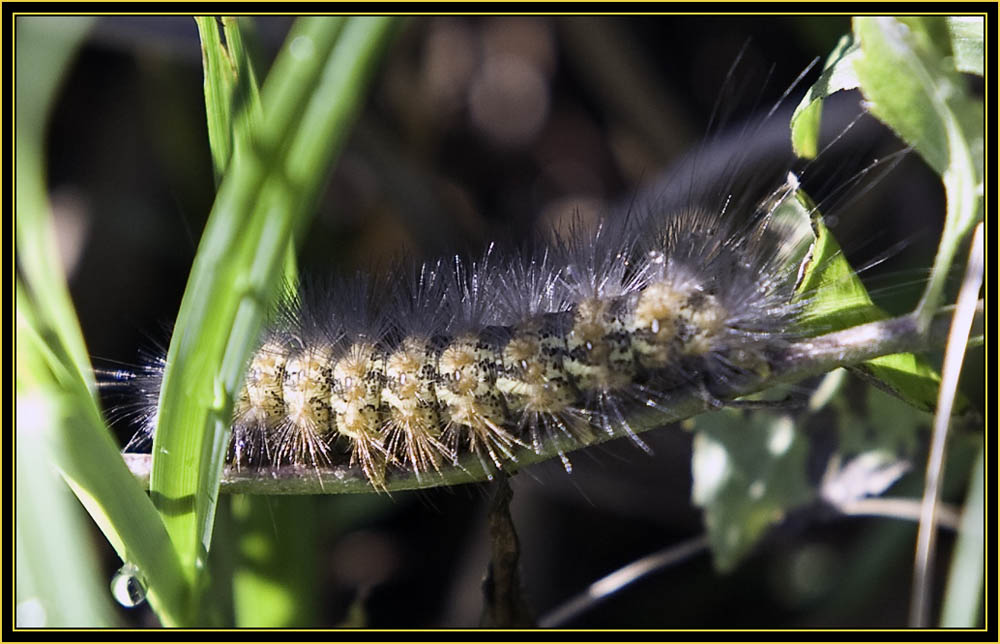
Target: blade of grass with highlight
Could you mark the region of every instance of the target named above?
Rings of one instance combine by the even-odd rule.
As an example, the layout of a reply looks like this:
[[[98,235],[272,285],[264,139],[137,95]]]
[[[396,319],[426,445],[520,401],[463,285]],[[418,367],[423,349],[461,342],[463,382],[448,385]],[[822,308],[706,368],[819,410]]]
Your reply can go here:
[[[94,390],[94,379],[87,352],[59,260],[60,254],[53,232],[45,186],[44,141],[46,122],[52,100],[66,64],[89,27],[91,21],[81,18],[33,17],[18,17],[16,24],[17,47],[15,148],[17,169],[15,174],[17,263],[39,316],[51,325],[70,365],[89,390]]]
[[[196,581],[210,543],[216,498],[228,440],[233,400],[242,383],[243,371],[281,276],[281,265],[294,230],[304,224],[363,99],[375,59],[389,33],[390,18],[305,18],[297,21],[261,92],[265,118],[257,132],[248,132],[243,146],[240,135],[235,136],[233,153],[196,256],[169,349],[153,451],[151,491],[190,580]]]
[[[97,559],[88,542],[91,529],[82,509],[60,476],[51,445],[73,430],[65,425],[76,406],[74,397],[59,386],[46,362],[46,357],[54,357],[37,333],[38,324],[31,306],[25,299],[22,284],[16,284],[18,307],[17,315],[18,333],[16,368],[16,529],[16,627],[105,627],[117,625],[106,584],[107,580],[99,571]]]
[[[93,374],[59,260],[45,185],[43,159],[45,122],[59,78],[90,22],[77,18],[23,17],[17,19],[17,41],[16,214],[17,263],[23,279],[16,282],[17,386],[18,407],[25,401],[38,400],[50,422],[39,423],[32,438],[43,443],[49,463],[58,470],[124,562],[136,564],[145,576],[149,600],[165,624],[178,624],[187,591],[176,556],[159,515],[141,486],[135,484],[106,425],[102,421],[94,395]],[[107,580],[94,580],[86,571],[86,562],[59,569],[60,584],[82,587],[92,594],[108,596]],[[87,544],[90,532],[72,532],[72,526],[55,517],[44,525],[65,540]],[[60,506],[41,495],[42,489],[32,489],[31,503],[54,514]],[[28,414],[18,420],[17,437],[31,430],[34,419]],[[51,535],[21,534],[24,542],[45,543]]]
[[[53,333],[37,315],[22,286],[18,285],[18,397],[20,410],[23,401],[39,400],[49,421],[38,423],[30,414],[18,422],[18,437],[45,444],[50,464],[58,470],[124,562],[132,563],[141,570],[148,592],[148,598],[164,625],[181,624],[188,590],[177,558],[161,519],[147,495],[130,474],[110,433],[104,425],[94,400],[47,340]],[[64,568],[59,571],[60,584],[94,589],[101,594],[109,593],[106,581],[74,584],[71,569]],[[90,533],[74,534],[61,534],[61,539],[87,543]],[[33,537],[42,544],[49,540],[50,534]],[[59,524],[53,520],[46,529],[57,530]],[[32,497],[32,504],[45,503],[42,498]]]
[[[316,563],[321,557],[319,551],[320,531],[317,524],[318,499],[311,496],[287,497],[267,497],[255,495],[235,495],[231,502],[233,521],[239,532],[235,537],[233,547],[236,566],[232,582],[235,625],[241,628],[287,628],[316,623],[320,616],[322,606],[318,594],[320,575]]]
[[[212,603],[231,603],[234,609],[231,618],[238,627],[289,627],[315,621],[314,562],[317,555],[315,539],[303,538],[314,532],[311,512],[284,512],[281,521],[274,521],[275,508],[285,508],[296,502],[293,498],[276,506],[274,502],[251,495],[242,495],[232,499],[230,523],[240,527],[239,535],[214,534],[217,549],[220,538],[229,536],[226,547],[230,569],[223,573],[230,583],[223,591],[211,587],[207,592],[218,599]],[[196,17],[202,45],[205,80],[206,118],[209,125],[209,140],[217,177],[221,178],[231,155],[233,138],[244,132],[253,132],[264,117],[254,68],[244,47],[239,18],[224,16],[221,20],[225,36],[225,46],[220,37],[217,20],[213,17]],[[291,289],[297,282],[297,266],[294,240],[289,240],[284,266],[284,284]],[[297,547],[282,547],[278,542],[297,541]],[[217,577],[220,571],[213,569],[213,577]],[[225,591],[230,597],[216,596]],[[299,506],[309,500],[301,499]]]
[[[202,64],[204,72],[204,90],[206,106],[206,120],[216,185],[219,183],[232,155],[233,137],[231,122],[232,91],[236,81],[236,70],[233,62],[222,43],[214,16],[195,17],[198,29],[202,52]]]
[[[983,605],[983,581],[985,568],[984,553],[984,517],[985,507],[984,462],[984,450],[980,449],[969,481],[966,499],[962,514],[958,538],[955,546],[945,593],[940,626],[947,628],[974,628],[977,624]]]
[[[984,262],[984,227],[981,222],[975,229],[964,279],[960,289],[942,367],[942,382],[934,420],[930,451],[926,467],[925,484],[914,564],[914,578],[911,599],[910,626],[923,627],[929,624],[930,596],[933,578],[933,558],[936,546],[937,508],[940,503],[948,432],[952,407],[955,400],[961,369],[977,306],[977,298],[983,282]]]
[[[223,45],[216,17],[195,17],[201,41],[204,76],[204,89],[209,139],[217,185],[221,179],[231,159],[235,144],[245,145],[247,137],[259,127],[263,112],[259,89],[254,69],[245,49],[238,20],[234,17],[222,18],[226,41]]]
[[[223,16],[221,20],[226,41],[226,47],[236,70],[236,84],[231,88],[232,94],[229,106],[229,127],[240,146],[246,143],[242,138],[238,138],[242,133],[255,131],[263,118],[263,109],[259,86],[254,66],[244,43],[241,21],[253,20],[249,17],[243,18],[232,16]],[[294,238],[289,242],[283,269],[283,282],[286,287],[291,287],[298,282],[298,269]],[[214,30],[214,37],[218,41],[218,31]],[[212,109],[206,102],[206,110]]]

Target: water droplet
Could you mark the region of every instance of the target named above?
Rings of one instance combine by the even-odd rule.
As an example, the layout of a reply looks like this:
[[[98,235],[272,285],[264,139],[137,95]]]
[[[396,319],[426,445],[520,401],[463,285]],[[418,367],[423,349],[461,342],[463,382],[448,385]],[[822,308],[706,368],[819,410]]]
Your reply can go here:
[[[116,572],[111,581],[110,587],[113,597],[123,606],[130,608],[137,606],[145,600],[147,592],[146,586],[137,567],[133,564],[127,563]]]
[[[15,614],[15,626],[21,628],[35,628],[47,626],[45,607],[37,597],[32,597],[16,603]]]
[[[314,43],[311,38],[303,35],[295,38],[289,46],[289,50],[292,56],[298,60],[306,60],[312,57],[315,49]]]

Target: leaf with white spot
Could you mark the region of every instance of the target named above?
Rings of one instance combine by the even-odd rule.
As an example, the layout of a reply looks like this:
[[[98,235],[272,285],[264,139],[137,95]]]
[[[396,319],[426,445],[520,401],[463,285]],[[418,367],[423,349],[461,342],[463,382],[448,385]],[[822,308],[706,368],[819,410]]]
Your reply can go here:
[[[695,434],[692,466],[693,480],[692,501],[704,509],[704,519],[716,568],[721,571],[731,570],[748,554],[770,526],[780,521],[788,510],[811,501],[815,497],[806,477],[808,441],[797,432],[791,418],[758,413],[748,417],[738,412],[724,410],[695,418]]]

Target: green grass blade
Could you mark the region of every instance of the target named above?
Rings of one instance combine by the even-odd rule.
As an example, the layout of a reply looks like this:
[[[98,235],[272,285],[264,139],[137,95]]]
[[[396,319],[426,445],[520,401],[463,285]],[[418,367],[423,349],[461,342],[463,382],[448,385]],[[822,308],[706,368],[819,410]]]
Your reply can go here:
[[[186,593],[179,567],[160,518],[142,488],[136,485],[99,413],[95,399],[93,373],[58,258],[44,181],[43,146],[46,116],[61,73],[90,23],[86,19],[21,17],[17,19],[16,226],[17,262],[24,281],[16,284],[18,355],[18,400],[41,400],[53,421],[40,424],[41,434],[34,437],[46,447],[49,462],[60,472],[123,560],[139,566],[148,581],[151,601],[167,624],[173,621]],[[90,535],[68,532],[61,537],[85,543]],[[107,593],[107,581],[101,579],[97,593]],[[31,415],[20,418],[30,427]],[[26,428],[18,424],[18,436]]]
[[[94,380],[84,342],[69,294],[50,220],[46,190],[43,156],[45,127],[52,99],[69,58],[89,27],[90,20],[85,18],[37,17],[17,17],[16,24],[16,59],[15,82],[16,95],[15,160],[16,228],[17,262],[37,307],[39,315],[51,325],[77,376],[93,390]]]
[[[237,626],[256,628],[286,628],[316,623],[319,605],[317,591],[319,575],[315,564],[318,542],[317,511],[319,499],[310,496],[292,497],[268,497],[253,495],[237,495],[232,498],[232,514],[239,528],[236,546],[238,565],[233,578],[234,604]]]
[[[232,128],[241,135],[245,136],[255,131],[262,119],[263,109],[256,72],[243,41],[240,19],[230,16],[222,18],[223,29],[229,53],[236,70],[236,81],[230,106],[231,112]]]
[[[259,85],[252,61],[244,43],[241,21],[252,19],[227,16],[221,18],[230,58],[236,67],[237,81],[232,90],[232,99],[230,103],[229,126],[233,132],[234,139],[240,148],[249,144],[252,134],[258,130],[263,119],[263,108]],[[288,245],[283,273],[283,282],[287,285],[297,284],[298,274],[295,245],[294,238]]]
[[[62,422],[73,401],[51,380],[46,381],[45,350],[19,333],[20,339],[17,347],[16,476],[16,627],[99,627],[117,625],[106,580],[100,573],[93,550],[88,547],[89,528],[80,507],[53,466],[47,433],[66,432]],[[19,323],[26,323],[25,310],[19,307]]]
[[[124,562],[135,564],[146,578],[150,601],[165,624],[176,624],[186,599],[187,589],[176,556],[162,522],[145,492],[136,482],[127,468],[110,433],[103,424],[94,399],[52,344],[53,331],[37,313],[24,288],[19,284],[17,288],[18,380],[18,409],[32,411],[18,418],[19,458],[20,463],[23,441],[29,459],[34,443],[44,444],[50,465],[59,471]],[[101,580],[96,589],[94,583],[81,585],[95,593],[107,594],[107,580]],[[60,536],[84,544],[89,538],[89,533],[67,533]],[[62,582],[72,584],[70,570],[62,570]],[[32,497],[32,505],[43,500]],[[55,519],[49,529],[57,528]]]
[[[236,81],[236,67],[222,43],[215,16],[201,16],[195,18],[199,33],[201,44],[204,75],[204,90],[206,106],[206,119],[216,184],[219,183],[231,157],[233,144],[230,117],[232,101],[231,97]]]
[[[325,170],[345,142],[349,129],[361,106],[360,100],[345,100],[344,96],[357,92],[371,74],[374,61],[393,23],[391,18],[350,18],[325,66],[322,75],[302,117],[302,122],[289,153],[289,181],[293,183],[306,182]],[[318,196],[318,190],[313,190],[308,196]],[[319,183],[326,184],[324,175]],[[303,201],[311,205],[312,198]]]
[[[222,21],[226,41],[223,45],[217,19],[213,17],[195,17],[201,40],[204,75],[204,89],[209,140],[217,184],[221,179],[232,156],[235,145],[245,145],[252,133],[256,131],[262,118],[262,106],[256,75],[243,43],[238,20],[233,17],[224,17]]]
[[[226,450],[233,400],[242,383],[243,371],[281,275],[281,268],[294,228],[301,226],[326,178],[331,163],[362,100],[373,63],[388,32],[388,19],[362,19],[309,18],[298,20],[262,91],[266,119],[242,148],[238,139],[195,259],[168,354],[153,452],[151,491],[191,582],[202,568],[210,539],[218,486]]]
[[[948,628],[972,628],[976,626],[982,610],[984,563],[984,450],[980,449],[969,481],[969,485],[944,597],[941,626]]]
[[[233,521],[223,522],[223,531],[216,527],[213,548],[218,549],[224,539],[226,552],[213,555],[211,575],[216,582],[222,574],[229,583],[225,587],[211,586],[206,593],[214,605],[229,605],[231,614],[224,620],[242,626],[287,627],[316,621],[309,606],[314,604],[311,584],[302,585],[309,577],[316,552],[314,540],[305,542],[298,538],[295,548],[277,541],[309,534],[311,525],[310,514],[285,513],[280,522],[273,522],[272,504],[256,497],[236,497],[231,505],[238,514],[240,534],[232,535]],[[197,17],[202,42],[205,74],[206,116],[217,177],[221,177],[229,160],[234,137],[244,145],[263,120],[263,110],[256,75],[243,43],[239,20],[234,17],[222,17],[226,45],[221,44],[216,18]],[[294,240],[290,240],[284,266],[284,284],[296,284],[297,269]],[[212,137],[212,123],[224,131],[225,137]],[[263,527],[259,521],[247,523],[248,515],[254,517],[265,517]],[[282,528],[282,538],[273,533],[274,525]],[[220,570],[220,564],[228,564],[227,570]],[[222,64],[210,61],[209,54]]]

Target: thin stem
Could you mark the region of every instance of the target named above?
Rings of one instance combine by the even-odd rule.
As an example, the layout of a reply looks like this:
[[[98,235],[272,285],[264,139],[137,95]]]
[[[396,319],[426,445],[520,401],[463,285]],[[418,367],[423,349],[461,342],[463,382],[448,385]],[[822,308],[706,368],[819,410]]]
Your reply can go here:
[[[936,544],[936,527],[948,427],[966,347],[977,309],[977,299],[982,284],[984,267],[983,226],[981,221],[975,229],[965,276],[959,294],[954,316],[948,336],[943,366],[930,453],[928,459],[914,564],[914,580],[910,609],[910,627],[926,627],[929,622],[930,588],[933,576],[932,562]]]
[[[696,554],[708,546],[707,536],[703,535],[643,557],[590,584],[586,590],[567,601],[539,619],[539,626],[546,628],[560,627],[593,608],[614,594],[642,578],[681,562]],[[850,501],[835,506],[844,515],[859,516],[878,516],[905,520],[918,521],[920,517],[921,502],[914,499],[888,498],[872,498]],[[960,519],[958,509],[943,504],[938,507],[938,522],[940,526],[952,530],[957,530]]]
[[[876,498],[878,497],[853,500],[836,505],[836,509],[845,515],[858,516],[876,516],[914,521],[920,521],[922,501],[915,499],[891,498]],[[939,526],[953,531],[958,529],[960,514],[956,508],[950,505],[940,504],[937,510],[937,522]]]
[[[707,548],[709,544],[707,535],[702,535],[645,556],[605,576],[589,585],[585,591],[577,595],[539,619],[539,626],[543,628],[557,627],[570,621],[631,584],[653,573],[683,562]]]

